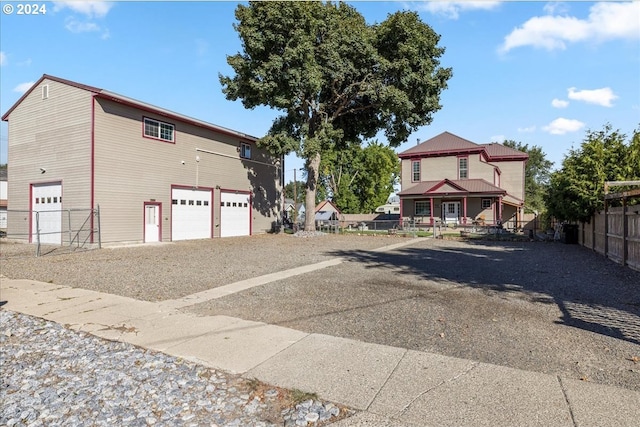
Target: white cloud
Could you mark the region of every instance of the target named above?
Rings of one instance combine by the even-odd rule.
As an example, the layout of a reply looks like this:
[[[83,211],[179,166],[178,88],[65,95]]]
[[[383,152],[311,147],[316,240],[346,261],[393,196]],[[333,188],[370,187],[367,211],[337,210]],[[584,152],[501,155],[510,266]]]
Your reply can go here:
[[[599,105],[607,107],[613,107],[612,101],[618,98],[609,87],[601,88],[602,89],[586,90],[576,91],[576,87],[568,88],[568,98],[574,100],[583,101],[587,103]]]
[[[536,131],[536,126],[534,125],[531,126],[522,128],[518,128],[517,131],[523,133],[531,133]]]
[[[565,100],[561,100],[556,98],[552,100],[551,105],[555,108],[566,108],[569,104],[569,102]]]
[[[490,141],[494,142],[498,142],[501,143],[506,140],[506,139],[505,135],[495,135],[490,137]]]
[[[498,6],[502,2],[498,1],[429,1],[425,2],[413,3],[416,9],[438,15],[442,15],[451,19],[458,19],[460,12],[472,10],[489,10]]]
[[[31,81],[29,82],[21,83],[12,90],[15,92],[23,93],[25,92],[33,86],[35,82]]]
[[[568,13],[569,9],[567,4],[563,2],[554,2],[556,1],[552,2],[546,3],[543,9],[544,12],[550,15],[557,14],[563,14]]]
[[[65,28],[73,33],[98,32],[102,32],[101,39],[108,39],[110,36],[109,30],[100,26],[96,22],[82,21],[78,20],[74,17],[68,17],[65,21]]]
[[[579,130],[585,126],[584,123],[574,119],[557,118],[548,125],[542,128],[547,132],[554,135],[563,135],[570,132],[575,132]]]
[[[90,18],[101,18],[105,16],[113,6],[113,2],[103,1],[84,1],[73,0],[69,1],[54,1],[54,11],[58,11],[67,8],[75,12],[85,15]]]
[[[0,51],[0,66],[5,66],[7,63],[7,59],[6,54],[2,51]]]
[[[72,17],[68,17],[65,21],[65,28],[70,31],[74,33],[93,32],[100,31],[100,26],[95,23],[91,22],[86,22],[80,21]]]
[[[532,18],[506,36],[502,45],[499,49],[499,53],[505,53],[517,47],[528,46],[550,50],[558,49],[565,50],[568,43],[572,43],[584,41],[603,41],[613,39],[630,39],[634,40],[640,38],[640,2],[635,1],[626,3],[597,3],[591,7],[588,18],[584,19],[568,16],[550,15]],[[550,7],[545,7],[545,11],[555,11]]]

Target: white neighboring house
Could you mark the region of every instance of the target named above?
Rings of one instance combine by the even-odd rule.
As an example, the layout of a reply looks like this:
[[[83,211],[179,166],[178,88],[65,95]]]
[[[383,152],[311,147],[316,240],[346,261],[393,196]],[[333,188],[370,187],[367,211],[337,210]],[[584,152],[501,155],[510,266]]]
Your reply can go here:
[[[7,168],[0,170],[0,230],[6,230],[7,226],[7,218],[8,196]]]

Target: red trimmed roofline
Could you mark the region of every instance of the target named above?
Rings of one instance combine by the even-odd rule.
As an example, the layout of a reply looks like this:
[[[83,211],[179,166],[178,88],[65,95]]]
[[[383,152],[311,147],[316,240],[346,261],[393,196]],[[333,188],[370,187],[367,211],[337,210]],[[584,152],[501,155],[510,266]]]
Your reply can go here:
[[[58,82],[65,84],[95,93],[99,93],[102,89],[87,85],[82,84],[68,80],[45,74],[43,74],[41,78],[32,85],[7,111],[1,118],[2,121],[8,121],[9,115],[26,97],[30,95],[33,91],[42,81],[46,79]]]
[[[442,186],[446,184],[450,185],[460,191],[468,192],[468,190],[454,183],[450,180],[446,178],[441,181],[426,191],[425,194],[431,192],[432,192],[442,187]]]
[[[8,121],[10,114],[25,98],[31,94],[36,87],[46,79],[88,91],[94,93],[94,96],[102,99],[106,99],[126,105],[164,117],[168,117],[178,121],[241,139],[247,142],[255,143],[258,138],[236,131],[222,127],[160,108],[149,104],[92,86],[83,84],[53,76],[44,73],[43,76],[26,91],[1,118],[2,121]]]
[[[127,98],[114,93],[104,91],[96,94],[96,97],[121,104],[163,117],[169,118],[173,120],[220,133],[239,138],[245,142],[255,143],[258,138],[246,134],[221,127],[179,114],[132,99]]]
[[[404,159],[415,158],[434,157],[438,157],[454,155],[461,154],[478,154],[483,153],[487,156],[486,150],[481,147],[475,148],[461,149],[440,150],[436,151],[424,152],[405,154],[398,154],[399,158]]]

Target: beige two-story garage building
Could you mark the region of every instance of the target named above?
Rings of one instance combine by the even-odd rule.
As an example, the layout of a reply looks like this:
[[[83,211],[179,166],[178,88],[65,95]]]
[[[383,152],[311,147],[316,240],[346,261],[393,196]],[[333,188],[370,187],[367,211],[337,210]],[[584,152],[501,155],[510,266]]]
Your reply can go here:
[[[283,159],[257,147],[255,137],[180,114],[102,89],[44,74],[1,118],[8,123],[8,158],[9,178],[8,235],[34,242],[61,244],[67,242],[144,242],[171,241],[257,234],[269,231],[280,216],[282,208]]]

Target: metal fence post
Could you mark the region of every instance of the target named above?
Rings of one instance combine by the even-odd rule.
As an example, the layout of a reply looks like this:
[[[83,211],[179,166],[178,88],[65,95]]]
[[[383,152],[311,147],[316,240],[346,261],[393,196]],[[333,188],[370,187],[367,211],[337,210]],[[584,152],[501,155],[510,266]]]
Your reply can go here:
[[[40,237],[39,218],[39,212],[37,211],[35,212],[36,226],[36,257],[40,257]]]
[[[101,249],[101,235],[100,216],[100,207],[98,203],[96,211],[97,221],[98,228],[97,226],[98,240],[98,248]]]
[[[72,244],[72,230],[71,215],[71,211],[69,210],[67,210],[68,216],[68,220],[69,238],[69,246],[73,245]],[[78,244],[79,246],[79,241]]]

